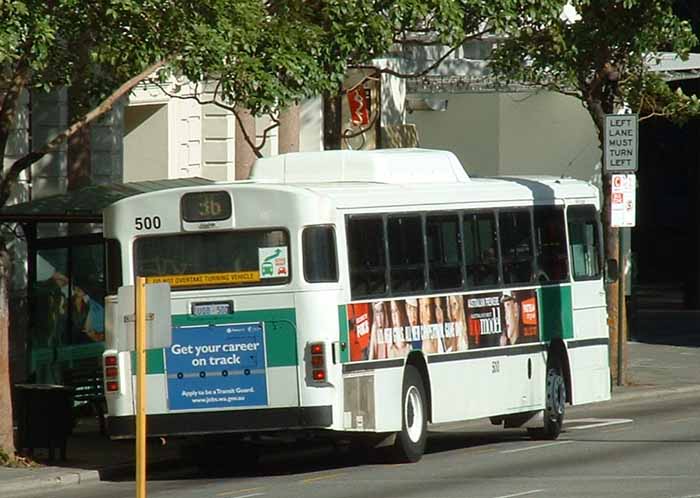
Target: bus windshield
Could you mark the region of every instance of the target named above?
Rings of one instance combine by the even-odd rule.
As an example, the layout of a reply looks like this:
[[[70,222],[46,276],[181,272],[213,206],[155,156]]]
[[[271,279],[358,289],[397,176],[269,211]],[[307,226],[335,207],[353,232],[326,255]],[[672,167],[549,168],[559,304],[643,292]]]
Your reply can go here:
[[[134,244],[134,264],[136,275],[147,277],[149,282],[169,282],[173,288],[222,287],[253,285],[279,285],[289,282],[289,246],[287,233],[279,229],[272,230],[258,230],[194,233],[138,238]]]

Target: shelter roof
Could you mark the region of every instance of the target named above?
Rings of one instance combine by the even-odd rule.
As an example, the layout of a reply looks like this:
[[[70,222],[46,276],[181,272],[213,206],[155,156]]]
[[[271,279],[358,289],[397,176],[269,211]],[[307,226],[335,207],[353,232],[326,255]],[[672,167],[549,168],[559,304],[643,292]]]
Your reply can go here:
[[[212,184],[213,180],[195,177],[193,178],[171,179],[113,184],[94,185],[61,194],[36,199],[31,201],[3,207],[0,211],[0,222],[40,223],[55,222],[102,223],[102,210],[109,205],[124,198],[143,193],[178,187],[185,187]]]

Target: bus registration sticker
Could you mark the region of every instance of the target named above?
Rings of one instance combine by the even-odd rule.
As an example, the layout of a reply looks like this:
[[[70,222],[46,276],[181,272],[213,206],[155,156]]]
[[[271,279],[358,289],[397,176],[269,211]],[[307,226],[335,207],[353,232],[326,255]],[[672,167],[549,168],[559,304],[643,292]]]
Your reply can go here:
[[[272,278],[288,277],[289,273],[288,264],[288,255],[286,246],[282,246],[278,247],[272,247],[258,248],[259,264],[259,274],[261,279]]]
[[[262,322],[242,324],[228,324],[173,328],[172,344],[166,351],[166,365],[168,388],[168,401],[170,410],[189,410],[257,406],[264,406],[268,404],[266,379],[264,334]]]

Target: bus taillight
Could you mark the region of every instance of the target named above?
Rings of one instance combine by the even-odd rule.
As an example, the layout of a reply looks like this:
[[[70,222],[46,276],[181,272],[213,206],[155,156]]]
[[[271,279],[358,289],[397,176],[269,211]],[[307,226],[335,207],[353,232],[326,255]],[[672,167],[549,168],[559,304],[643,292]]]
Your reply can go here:
[[[310,352],[310,360],[312,372],[312,379],[316,382],[325,382],[327,378],[326,374],[326,370],[325,347],[323,342],[310,344],[309,350]]]
[[[117,356],[112,355],[108,355],[103,358],[105,368],[104,372],[106,381],[105,386],[107,392],[114,392],[119,390],[119,383],[117,379],[119,376],[118,361]]]

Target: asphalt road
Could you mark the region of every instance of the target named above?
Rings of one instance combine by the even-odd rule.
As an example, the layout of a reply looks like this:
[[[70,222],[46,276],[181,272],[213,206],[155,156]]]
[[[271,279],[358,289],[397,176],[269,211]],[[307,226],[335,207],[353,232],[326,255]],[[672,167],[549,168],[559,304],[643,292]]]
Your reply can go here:
[[[431,432],[427,455],[417,464],[393,465],[367,462],[365,457],[321,447],[302,453],[286,453],[273,448],[263,453],[261,463],[252,470],[231,464],[202,469],[193,467],[175,469],[152,476],[148,486],[148,496],[155,498],[291,498],[358,498],[363,497],[400,498],[447,498],[586,497],[683,498],[700,497],[700,400],[695,393],[660,398],[653,397],[624,402],[611,402],[568,410],[565,431],[557,441],[530,441],[523,430],[505,430],[494,428],[486,421],[456,424]],[[135,496],[133,481],[86,484],[26,496],[60,498],[126,498]]]

